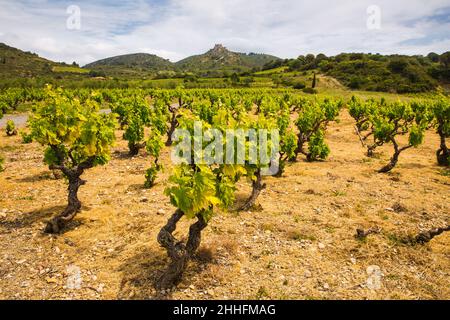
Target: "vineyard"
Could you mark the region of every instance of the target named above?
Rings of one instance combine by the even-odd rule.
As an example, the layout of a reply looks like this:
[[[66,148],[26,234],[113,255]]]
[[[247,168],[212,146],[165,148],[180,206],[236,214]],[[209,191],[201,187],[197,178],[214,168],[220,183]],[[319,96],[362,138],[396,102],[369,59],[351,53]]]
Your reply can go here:
[[[0,92],[0,118],[9,113],[30,110],[25,126],[7,120],[0,137],[0,274],[2,280],[0,298],[53,299],[61,298],[128,299],[182,298],[187,299],[380,299],[450,299],[450,253],[448,244],[450,240],[449,172],[450,100],[444,93],[418,97],[392,96],[342,98],[318,94],[310,95],[294,89],[67,89],[48,86],[44,89],[6,89]],[[276,149],[268,162],[263,160],[261,146],[250,136],[229,136],[229,130],[264,130],[268,146]],[[181,147],[188,160],[174,164],[173,155]],[[204,161],[211,142],[215,142],[212,162]],[[224,150],[231,151],[231,161],[219,161]],[[266,174],[271,164],[276,164],[276,172]],[[197,126],[203,127],[200,139]]]

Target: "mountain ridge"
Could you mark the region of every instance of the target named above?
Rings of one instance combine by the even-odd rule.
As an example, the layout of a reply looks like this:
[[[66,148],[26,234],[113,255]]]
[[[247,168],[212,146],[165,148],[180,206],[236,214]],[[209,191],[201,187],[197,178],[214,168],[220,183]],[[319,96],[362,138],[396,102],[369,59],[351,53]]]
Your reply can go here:
[[[283,60],[280,58],[266,54],[246,53],[234,52],[229,50],[221,44],[216,44],[213,48],[202,54],[187,57],[175,63],[176,66],[182,70],[187,71],[191,71],[194,69],[198,71],[203,71],[223,69],[234,72],[248,71],[255,68],[260,68],[270,62]]]
[[[114,73],[129,73],[133,70],[148,72],[160,72],[164,71],[185,72],[214,72],[223,71],[236,72],[249,71],[255,68],[261,68],[267,63],[282,60],[279,58],[271,55],[263,54],[234,52],[229,50],[221,44],[216,44],[213,48],[202,54],[189,56],[177,62],[173,62],[153,54],[145,53],[139,53],[119,55],[99,60],[86,64],[84,67],[111,75]]]

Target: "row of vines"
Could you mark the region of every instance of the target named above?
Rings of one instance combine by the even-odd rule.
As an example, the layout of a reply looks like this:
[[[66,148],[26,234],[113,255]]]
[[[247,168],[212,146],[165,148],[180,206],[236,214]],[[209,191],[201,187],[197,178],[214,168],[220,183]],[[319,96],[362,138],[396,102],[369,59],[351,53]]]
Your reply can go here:
[[[82,209],[77,190],[87,182],[81,178],[85,170],[108,163],[118,128],[123,131],[123,139],[127,140],[130,157],[145,149],[150,160],[145,177],[145,187],[151,189],[164,165],[159,159],[163,148],[179,144],[182,138],[174,134],[178,128],[191,133],[190,145],[196,144],[194,132],[195,123],[201,123],[204,129],[216,128],[227,137],[220,142],[224,147],[231,142],[225,132],[230,129],[276,129],[279,133],[277,139],[269,134],[269,143],[280,143],[276,161],[280,165],[276,177],[281,178],[287,165],[302,158],[306,161],[325,161],[331,151],[326,141],[326,132],[330,122],[337,121],[342,108],[346,108],[355,122],[355,132],[370,158],[379,146],[392,144],[392,155],[389,163],[378,170],[381,174],[395,169],[402,152],[422,144],[426,130],[434,130],[440,136],[440,145],[435,147],[438,165],[449,165],[450,156],[446,141],[450,134],[450,100],[443,95],[411,102],[388,102],[384,100],[362,100],[354,97],[348,101],[326,97],[308,97],[289,90],[244,89],[154,90],[147,91],[138,89],[93,91],[89,90],[68,90],[48,87],[44,90],[12,89],[0,93],[0,116],[18,108],[19,104],[30,103],[33,111],[28,121],[28,128],[21,134],[25,143],[33,141],[45,146],[44,159],[50,170],[61,173],[68,180],[68,204],[65,210],[47,222],[45,233],[58,233],[63,231],[65,226]],[[251,193],[240,209],[247,210],[253,206],[265,186],[263,173],[268,164],[250,158],[250,151],[259,148],[250,140],[245,140],[245,160],[241,163],[208,164],[192,161],[175,165],[165,192],[176,210],[161,229],[157,241],[166,250],[171,262],[159,282],[160,288],[167,288],[177,283],[200,244],[202,231],[213,216],[215,207],[228,208],[234,204],[236,185],[240,179],[246,179],[251,185]],[[193,219],[186,242],[179,241],[173,234],[182,217]],[[7,135],[18,134],[13,124],[8,123]],[[201,141],[203,148],[207,147],[209,139]],[[4,165],[4,160],[0,156],[0,170]],[[408,138],[399,140],[400,135]]]

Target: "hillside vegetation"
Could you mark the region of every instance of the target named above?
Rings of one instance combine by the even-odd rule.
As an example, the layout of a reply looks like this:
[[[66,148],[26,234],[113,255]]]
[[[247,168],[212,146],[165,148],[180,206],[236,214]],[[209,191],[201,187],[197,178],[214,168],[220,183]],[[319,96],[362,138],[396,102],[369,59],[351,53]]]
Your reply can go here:
[[[175,64],[181,70],[199,73],[206,76],[215,75],[223,75],[224,72],[240,72],[254,70],[252,71],[257,71],[267,63],[272,63],[277,61],[281,61],[281,59],[277,57],[265,54],[248,53],[250,54],[232,52],[220,44],[216,44],[215,47],[204,54],[192,56],[180,61]]]
[[[108,76],[121,77],[145,76],[151,73],[153,74],[159,71],[166,70],[173,70],[174,68],[173,64],[168,60],[162,58],[152,54],[142,53],[138,53],[134,54],[129,54],[112,57],[96,61],[83,67],[94,70]]]
[[[150,74],[159,78],[170,77],[180,77],[184,76],[188,73],[206,77],[223,76],[235,72],[239,73],[246,71],[259,71],[264,65],[272,62],[281,61],[281,58],[265,54],[247,53],[239,53],[230,51],[221,44],[217,44],[215,47],[203,54],[191,56],[175,63],[169,61],[155,55],[143,53],[122,55],[100,60],[86,65],[85,67],[92,69],[100,75],[104,75],[118,77],[142,77],[147,78]]]
[[[48,75],[52,73],[52,68],[57,64],[49,60],[42,58],[35,54],[30,52],[25,52],[15,48],[7,46],[6,44],[0,43],[0,79],[3,79],[13,77],[31,77]]]
[[[450,85],[450,51],[442,54],[431,53],[426,56],[387,55],[356,53],[343,53],[336,56],[328,57],[322,54],[301,56],[295,59],[281,59],[271,55],[251,53],[247,54],[230,51],[222,45],[218,44],[212,49],[203,54],[191,56],[175,63],[152,54],[144,53],[130,54],[112,57],[96,61],[79,68],[75,62],[71,65],[50,61],[31,53],[0,44],[0,88],[15,87],[41,87],[48,83],[55,85],[63,85],[69,88],[127,88],[131,87],[152,88],[174,88],[181,86],[188,88],[240,88],[245,87],[268,88],[291,88],[304,90],[309,93],[337,88],[342,89],[399,93],[423,93],[442,89],[448,92]]]
[[[332,57],[328,57],[322,54],[315,56],[311,54],[304,56],[300,55],[297,59],[285,60],[281,62],[267,64],[264,68],[268,70],[282,66],[289,66],[288,71],[313,71],[331,76],[337,79],[351,89],[388,92],[405,93],[424,92],[436,89],[439,84],[448,84],[450,81],[450,71],[449,67],[450,55],[450,51],[440,55],[431,53],[426,56],[414,56],[392,55],[385,56],[377,54],[349,53],[345,53]]]
[[[36,53],[26,52],[12,47],[0,42],[0,87],[6,88],[11,87],[29,87],[27,86],[41,87],[48,83],[55,83],[62,80],[78,81],[88,76],[90,70],[81,68],[74,62],[73,64],[59,63],[40,57]]]

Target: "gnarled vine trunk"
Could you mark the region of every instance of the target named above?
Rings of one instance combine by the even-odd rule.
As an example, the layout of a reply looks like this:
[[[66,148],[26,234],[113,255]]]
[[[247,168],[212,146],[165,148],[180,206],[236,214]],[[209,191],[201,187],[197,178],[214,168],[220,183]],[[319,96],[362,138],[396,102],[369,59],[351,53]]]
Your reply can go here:
[[[182,241],[178,241],[172,234],[176,230],[176,226],[179,220],[184,216],[184,212],[179,209],[177,209],[175,213],[170,217],[166,225],[160,231],[157,238],[159,244],[165,248],[171,261],[167,269],[159,280],[157,286],[162,289],[167,289],[180,282],[183,274],[186,269],[188,263],[199,247],[201,240],[201,231],[208,225],[201,214],[197,215],[197,222],[191,225],[189,231],[189,236],[185,245]]]
[[[381,173],[386,173],[392,170],[395,166],[397,164],[400,152],[396,151],[392,157],[391,158],[389,163],[380,169],[379,170],[378,172]]]
[[[377,144],[374,140],[374,143],[370,145],[366,143],[366,141],[372,134],[373,136],[373,131],[370,132],[363,136],[361,134],[361,128],[362,124],[356,124],[354,128],[356,133],[358,136],[362,146],[367,148],[367,155],[368,157],[372,157],[375,150],[377,146],[379,146],[379,144]]]
[[[432,229],[424,232],[419,233],[415,238],[415,242],[420,244],[424,244],[430,241],[435,237],[443,233],[443,232],[450,231],[450,225],[449,225],[445,227]]]
[[[367,148],[367,157],[373,157],[374,150],[376,149],[377,145],[375,144],[371,145],[368,145]]]
[[[390,160],[390,162],[382,168],[377,171],[380,173],[386,173],[392,170],[396,165],[398,161],[399,156],[401,152],[413,146],[409,145],[399,148],[398,143],[393,139],[391,139],[392,142],[394,146],[394,153]]]
[[[317,159],[314,159],[312,153],[308,152],[306,155],[306,161],[311,162],[315,161]]]
[[[127,146],[129,146],[129,154],[130,156],[134,156],[138,155],[140,149],[144,148],[145,147],[145,143],[131,143]]]
[[[7,136],[14,136],[18,134],[18,133],[17,129],[14,129],[10,131],[6,131]]]
[[[261,192],[263,190],[266,188],[266,184],[262,184],[262,178],[261,171],[259,168],[255,173],[256,177],[256,181],[252,181],[252,192],[250,196],[247,200],[245,204],[240,208],[241,211],[245,211],[248,210],[255,204],[256,200]]]
[[[443,129],[439,125],[438,132],[438,133],[440,137],[440,147],[437,151],[436,153],[438,165],[447,166],[450,164],[450,152],[446,144],[445,136],[443,132]]]
[[[175,130],[178,126],[178,122],[176,113],[173,111],[172,115],[169,129],[167,131],[167,136],[168,134],[167,140],[165,144],[167,146],[171,146],[173,142],[172,140],[172,136]]]
[[[77,195],[80,186],[84,185],[86,183],[84,180],[80,179],[79,175],[74,175],[69,177],[68,196],[68,204],[65,210],[61,213],[50,220],[47,224],[45,228],[45,233],[59,233],[69,221],[71,221],[79,211],[81,208],[81,203]]]
[[[77,196],[79,188],[87,182],[80,178],[83,173],[85,169],[93,167],[93,159],[91,159],[73,168],[69,168],[63,165],[54,165],[50,166],[50,170],[61,170],[63,174],[67,177],[69,182],[68,189],[68,204],[65,210],[47,222],[44,232],[49,233],[59,233],[69,221],[71,221],[80,210],[81,208],[81,203]]]
[[[297,136],[297,147],[295,151],[294,150],[295,155],[296,156],[289,160],[292,161],[297,161],[298,154],[302,154],[306,156],[307,156],[307,152],[304,149],[304,145],[307,140],[304,134],[300,133]]]

